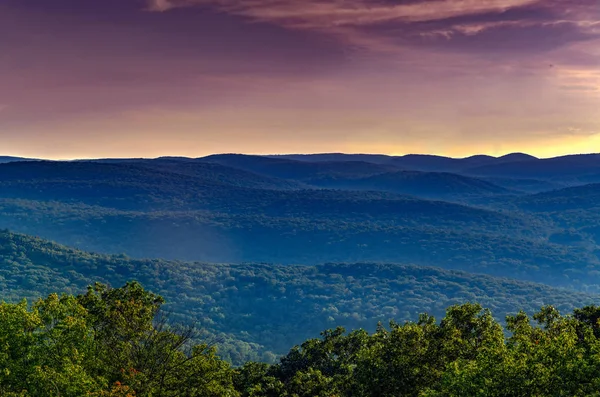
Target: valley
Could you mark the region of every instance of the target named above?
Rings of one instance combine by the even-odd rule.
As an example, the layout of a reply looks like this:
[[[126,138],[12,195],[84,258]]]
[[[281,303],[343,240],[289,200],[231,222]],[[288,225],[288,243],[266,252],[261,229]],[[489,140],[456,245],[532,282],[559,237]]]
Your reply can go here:
[[[222,338],[221,353],[230,362],[241,363],[249,359],[272,361],[290,347],[333,325],[370,329],[378,322],[413,320],[423,311],[439,316],[452,304],[475,301],[494,310],[500,319],[521,309],[531,312],[548,303],[568,311],[595,301],[600,290],[599,207],[600,186],[589,182],[598,170],[588,158],[570,160],[574,168],[555,175],[536,174],[534,179],[522,179],[531,162],[553,163],[517,155],[497,159],[485,157],[460,160],[425,156],[398,158],[362,155],[284,156],[275,157],[220,155],[197,159],[179,158],[99,160],[66,162],[16,161],[0,165],[0,228],[7,230],[2,233],[3,285],[7,299],[36,298],[52,291],[77,292],[97,281],[117,286],[134,279],[168,299],[167,307],[179,321],[200,323],[207,334]],[[517,188],[529,184],[533,191]]]

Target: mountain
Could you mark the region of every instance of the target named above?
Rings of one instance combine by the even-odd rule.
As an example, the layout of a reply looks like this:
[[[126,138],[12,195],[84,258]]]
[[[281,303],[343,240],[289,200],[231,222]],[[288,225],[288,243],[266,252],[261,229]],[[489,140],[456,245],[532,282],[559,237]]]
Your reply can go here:
[[[527,221],[468,209],[452,214],[452,206],[433,206],[419,209],[417,200],[404,214],[389,212],[378,215],[372,209],[365,213],[322,213],[311,216],[308,208],[305,215],[283,216],[270,216],[264,213],[226,214],[207,211],[125,211],[81,204],[0,199],[0,226],[53,239],[71,245],[97,252],[124,253],[137,257],[155,257],[222,262],[243,262],[310,263],[364,261],[399,261],[466,269],[499,275],[517,274],[530,279],[537,277],[563,284],[567,281],[550,269],[540,275],[540,267],[584,268],[595,263],[585,253],[541,241],[527,236],[538,236],[545,232],[543,225],[527,225]],[[287,202],[291,209],[297,205],[293,202]],[[377,207],[376,202],[367,204]]]
[[[294,160],[306,162],[340,162],[359,161],[385,165],[393,165],[401,169],[410,170],[448,172],[460,172],[467,169],[481,166],[502,164],[514,162],[535,160],[538,159],[533,156],[522,153],[513,153],[498,157],[483,155],[476,155],[464,158],[452,158],[443,156],[416,154],[412,154],[401,156],[392,156],[372,154],[354,154],[332,153],[326,153],[322,154],[312,154],[304,155],[300,154],[290,155],[267,156],[272,158]]]
[[[528,154],[522,153],[511,153],[497,158],[496,163],[509,163],[525,161],[534,161],[539,159],[535,157]]]
[[[391,163],[401,168],[425,171],[457,172],[460,173],[471,168],[513,163],[523,161],[534,161],[538,158],[522,153],[513,153],[504,156],[498,157],[483,155],[476,155],[464,158],[452,158],[440,156],[426,155],[419,155],[413,154],[391,158]]]
[[[88,253],[24,235],[0,230],[0,289],[4,300],[16,301],[24,297],[31,299],[53,292],[82,293],[87,285],[98,282],[119,286],[130,280],[140,281],[146,288],[165,297],[174,321],[196,322],[212,335],[219,335],[224,341],[219,349],[221,353],[237,364],[250,357],[266,359],[267,352],[281,353],[307,338],[317,336],[320,331],[338,325],[353,329],[362,328],[373,329],[378,321],[417,319],[418,314],[424,312],[440,316],[448,305],[475,301],[492,309],[500,317],[521,309],[531,312],[546,304],[552,304],[564,311],[597,301],[597,296],[508,279],[444,270],[438,268],[391,264],[329,264],[317,266],[282,266],[259,264],[228,265],[156,260],[134,260],[121,255],[111,256]]]
[[[393,156],[374,154],[355,154],[333,153],[324,153],[320,154],[299,154],[275,155],[265,156],[267,157],[279,159],[285,159],[308,162],[366,162],[378,164],[385,164],[389,163]]]
[[[351,178],[364,177],[397,170],[395,166],[376,164],[364,161],[322,161],[313,162],[292,160],[281,157],[270,157],[239,155],[231,154],[233,155],[214,155],[198,159],[201,161],[219,164],[273,177],[292,179],[304,182],[308,182],[325,178],[341,178],[339,177]]]
[[[401,156],[372,155],[366,154],[352,154],[332,153],[330,154],[290,155],[269,156],[278,159],[284,159],[315,163],[322,162],[354,162],[358,161],[384,165],[392,165],[400,169],[426,171],[440,171],[453,172],[461,169],[494,162],[495,157],[479,155],[463,159],[451,158],[442,156],[428,155],[412,154]]]
[[[381,165],[395,167],[399,170],[411,170],[415,171],[455,173],[482,178],[497,178],[506,182],[502,187],[509,188],[514,186],[519,190],[517,185],[525,180],[544,181],[558,183],[558,186],[550,186],[550,189],[567,185],[579,185],[589,183],[600,183],[600,154],[592,154],[570,155],[544,159],[540,159],[524,153],[513,153],[498,157],[482,155],[477,155],[465,158],[453,158],[441,156],[413,154],[401,156],[369,155],[360,154],[354,155],[335,153],[333,154],[295,155],[272,156],[280,160],[286,159],[312,163],[361,161]],[[524,184],[524,191],[544,191],[542,185],[538,184],[537,188],[530,185]],[[517,180],[511,183],[511,179]]]
[[[193,159],[159,158],[159,159],[139,161],[131,163],[134,165],[162,172],[168,172],[192,177],[197,179],[214,181],[232,186],[243,187],[257,189],[268,189],[281,190],[308,188],[307,185],[291,180],[273,177],[258,174],[241,169],[222,165],[217,163],[200,162]]]
[[[597,183],[560,189],[517,198],[514,199],[514,203],[520,208],[529,211],[543,212],[554,211],[579,210],[588,210],[593,208],[600,209],[600,183]]]
[[[390,162],[399,168],[406,169],[424,171],[432,171],[455,172],[462,170],[462,169],[494,162],[495,158],[490,156],[475,156],[463,159],[451,158],[441,156],[412,154],[393,158]]]
[[[499,177],[480,177],[476,179],[484,180],[496,185],[512,191],[515,191],[532,194],[561,189],[566,187],[564,182],[556,182],[551,180],[537,179],[509,178]],[[597,179],[600,181],[600,174]]]
[[[488,198],[487,206],[528,213],[534,215],[539,219],[543,218],[551,221],[554,227],[549,230],[548,242],[556,243],[571,247],[576,246],[586,248],[600,258],[600,184],[596,183],[559,189],[546,192],[516,197],[498,197]]]
[[[322,187],[352,190],[367,190],[384,191],[436,199],[465,199],[475,196],[484,196],[510,194],[516,192],[483,180],[452,173],[409,171],[394,171],[361,178],[324,178],[307,182]]]
[[[0,165],[0,227],[47,238],[88,251],[117,254],[122,253],[138,258],[151,257],[218,262],[264,262],[288,264],[317,264],[327,262],[403,262],[519,278],[523,280],[545,282],[551,285],[593,290],[600,284],[593,272],[600,263],[600,257],[594,245],[568,244],[550,238],[565,231],[556,218],[519,208],[513,198],[499,197],[497,202],[481,207],[423,199],[386,192],[321,189],[294,189],[290,182],[216,164],[159,160],[140,163],[49,162],[25,162]],[[586,223],[577,228],[592,227]]]
[[[93,162],[20,162],[0,165],[0,197],[30,199],[34,200],[80,202],[90,205],[99,205],[122,210],[192,209],[219,208],[229,205],[224,201],[228,198],[249,196],[255,203],[260,197],[253,199],[253,195],[248,193],[262,188],[264,192],[272,192],[276,195],[276,190],[297,188],[298,184],[291,181],[283,181],[217,165],[180,163],[164,161],[160,162],[135,162],[115,163]]]
[[[0,164],[5,163],[17,162],[22,161],[31,161],[36,159],[31,159],[19,157],[5,156],[0,156]]]
[[[574,155],[564,156],[546,159],[527,159],[529,160],[484,165],[465,169],[464,173],[471,175],[518,178],[547,179],[551,179],[555,181],[570,181],[576,183],[578,178],[591,174],[596,174],[600,173],[600,154],[586,154],[584,155]]]
[[[352,190],[369,190],[414,195],[420,197],[436,199],[452,199],[465,200],[471,197],[518,193],[479,179],[445,172],[434,172],[400,171],[396,166],[357,161],[369,155],[349,155],[323,155],[287,156],[269,157],[238,155],[214,155],[200,160],[211,162],[257,173],[263,175],[297,181],[307,187]],[[354,161],[331,161],[327,159],[354,159]],[[303,161],[290,158],[302,158],[305,157],[312,159]]]

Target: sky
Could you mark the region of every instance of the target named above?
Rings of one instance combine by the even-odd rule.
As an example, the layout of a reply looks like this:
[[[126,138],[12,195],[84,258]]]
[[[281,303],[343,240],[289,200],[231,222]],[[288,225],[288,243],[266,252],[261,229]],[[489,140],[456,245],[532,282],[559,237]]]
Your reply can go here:
[[[544,157],[573,153],[600,152],[600,0],[0,0],[0,154],[58,159],[100,157],[154,157],[168,155],[197,157],[213,153],[253,153],[258,154],[331,152],[400,154],[427,153],[461,157],[477,154],[501,155],[518,151]]]

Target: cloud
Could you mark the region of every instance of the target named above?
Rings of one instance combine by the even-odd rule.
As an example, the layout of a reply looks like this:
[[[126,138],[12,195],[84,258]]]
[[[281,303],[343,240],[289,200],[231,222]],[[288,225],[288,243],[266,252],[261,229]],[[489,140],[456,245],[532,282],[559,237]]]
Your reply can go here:
[[[562,90],[569,91],[598,91],[599,89],[600,88],[594,86],[588,85],[564,85],[560,86],[561,91]]]
[[[211,6],[226,12],[251,18],[258,21],[266,21],[301,27],[326,28],[337,26],[363,26],[393,21],[416,22],[432,21],[468,15],[473,15],[485,13],[500,13],[515,7],[521,7],[537,3],[540,0],[429,0],[418,2],[398,4],[392,4],[381,1],[354,0],[200,0],[149,0],[148,9],[156,11],[165,11],[173,8],[199,6]]]
[[[147,11],[163,12],[173,8],[177,6],[170,2],[172,1],[166,0],[149,0],[148,2]]]
[[[403,51],[409,46],[426,44],[436,40],[442,42],[462,37],[475,37],[491,31],[537,30],[552,33],[561,30],[572,30],[566,33],[559,32],[560,42],[579,39],[583,36],[600,36],[600,10],[596,0],[416,0],[400,2],[389,0],[148,0],[148,10],[164,12],[175,8],[196,7],[207,7],[229,14],[247,18],[251,21],[274,24],[289,29],[314,31],[331,35],[351,46],[386,52]],[[539,34],[540,40],[546,40],[546,46],[551,46],[544,34]]]

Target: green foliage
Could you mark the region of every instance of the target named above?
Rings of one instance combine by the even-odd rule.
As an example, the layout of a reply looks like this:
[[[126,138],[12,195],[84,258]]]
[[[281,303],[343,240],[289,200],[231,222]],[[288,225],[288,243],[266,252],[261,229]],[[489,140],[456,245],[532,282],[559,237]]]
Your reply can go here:
[[[167,300],[165,307],[172,319],[180,322],[200,325],[203,330],[203,338],[218,342],[218,354],[238,366],[249,360],[272,362],[292,346],[316,335],[322,330],[338,325],[350,330],[362,328],[374,332],[377,322],[416,320],[422,311],[440,317],[447,306],[475,300],[494,311],[499,318],[522,309],[532,314],[538,307],[552,303],[562,310],[568,311],[595,302],[596,295],[580,293],[512,280],[426,267],[384,264],[330,264],[318,266],[282,266],[255,264],[225,265],[155,260],[134,260],[121,255],[113,256],[94,254],[71,249],[42,240],[8,232],[0,232],[0,288],[3,292],[3,298],[15,302],[23,298],[34,299],[53,292],[80,293],[97,281],[111,285],[123,285],[130,280],[138,281]],[[123,301],[123,297],[114,294],[127,292],[135,295],[135,290],[92,290],[87,293],[88,307],[94,315],[103,315],[109,307],[94,306],[95,301],[110,302]],[[130,314],[112,318],[103,330],[131,321]],[[149,302],[147,308],[154,308],[161,302]],[[150,318],[153,312],[149,311],[144,318]],[[144,324],[130,323],[138,328]]]
[[[26,301],[0,304],[0,395],[14,397],[81,397],[353,397],[366,397],[533,396],[600,396],[600,327],[598,306],[585,306],[564,317],[554,306],[545,306],[530,318],[524,311],[507,317],[505,330],[490,311],[472,303],[450,306],[439,323],[429,314],[422,314],[416,322],[390,322],[388,327],[379,324],[375,331],[356,330],[348,333],[340,327],[322,332],[320,338],[307,340],[292,349],[275,364],[249,362],[235,369],[217,355],[214,347],[206,343],[196,344],[193,328],[173,326],[161,316],[162,298],[145,290],[136,282],[130,282],[115,290],[102,284],[91,285],[85,294],[75,296],[51,294],[29,306]]]
[[[598,307],[586,307],[575,311],[574,315],[563,316],[552,306],[544,307],[532,317],[538,324],[532,324],[530,318],[523,312],[508,318],[506,331],[494,320],[490,312],[473,303],[449,307],[445,316],[438,324],[429,315],[422,315],[418,322],[391,323],[388,330],[380,325],[374,334],[357,331],[345,335],[343,328],[324,332],[321,339],[310,340],[295,348],[277,364],[268,367],[249,364],[236,370],[236,386],[242,396],[324,396],[423,397],[478,396],[484,397],[600,396],[600,340],[595,336],[600,324],[578,319],[584,314],[596,315]],[[278,394],[259,393],[276,384]]]
[[[78,296],[53,294],[37,301],[29,308],[25,301],[16,304],[0,303],[0,395],[19,396],[126,396],[235,396],[231,370],[227,363],[216,357],[214,348],[204,344],[187,347],[192,340],[192,334],[170,326],[156,317],[163,299],[146,291],[138,283],[128,283],[123,288],[112,289],[100,284],[90,287],[87,294]]]

